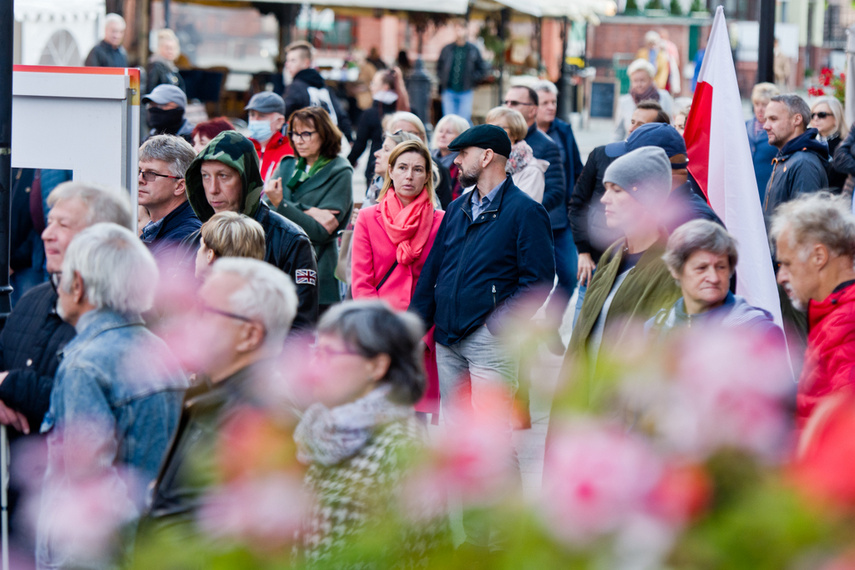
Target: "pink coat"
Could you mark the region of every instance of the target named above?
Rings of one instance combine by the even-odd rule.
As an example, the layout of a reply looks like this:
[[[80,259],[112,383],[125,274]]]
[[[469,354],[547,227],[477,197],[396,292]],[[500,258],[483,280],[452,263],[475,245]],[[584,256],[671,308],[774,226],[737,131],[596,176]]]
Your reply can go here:
[[[396,310],[406,310],[410,303],[417,281],[437,234],[444,212],[435,210],[429,238],[420,258],[409,266],[397,265],[378,293],[376,288],[396,260],[396,247],[386,233],[381,217],[379,206],[375,205],[360,210],[355,224],[352,242],[352,293],[354,299],[369,298],[383,298]]]

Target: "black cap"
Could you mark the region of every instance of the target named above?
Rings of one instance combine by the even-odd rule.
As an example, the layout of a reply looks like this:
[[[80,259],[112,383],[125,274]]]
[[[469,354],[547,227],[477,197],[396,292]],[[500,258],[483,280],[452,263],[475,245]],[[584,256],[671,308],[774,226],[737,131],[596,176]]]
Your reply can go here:
[[[650,123],[639,126],[625,141],[610,143],[605,146],[605,154],[609,157],[614,158],[622,156],[641,147],[654,146],[662,148],[666,153],[669,159],[676,156],[685,156],[687,152],[685,141],[676,129],[672,125],[661,123]],[[687,162],[672,162],[672,169],[681,169],[686,168]]]
[[[459,151],[468,147],[476,147],[484,149],[491,149],[496,153],[508,158],[511,152],[511,142],[505,130],[498,126],[485,124],[469,128],[457,137],[448,145],[448,149],[452,151]]]

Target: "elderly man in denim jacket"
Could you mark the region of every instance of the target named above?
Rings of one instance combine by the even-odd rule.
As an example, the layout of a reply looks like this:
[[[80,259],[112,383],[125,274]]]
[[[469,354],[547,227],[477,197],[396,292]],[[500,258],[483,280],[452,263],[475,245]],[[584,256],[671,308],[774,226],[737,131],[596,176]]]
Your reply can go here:
[[[142,505],[145,486],[153,480],[177,424],[183,392],[188,381],[166,345],[146,329],[140,314],[151,307],[159,273],[152,255],[131,231],[114,224],[100,223],[80,232],[69,245],[62,267],[57,308],[62,319],[75,327],[77,334],[60,353],[61,359],[49,408],[40,431],[47,434],[48,456],[37,529],[36,559],[38,568],[81,567],[101,567],[122,547],[118,540],[118,530],[134,523]],[[93,518],[80,501],[87,496],[99,504],[99,516]],[[92,536],[103,538],[93,544]]]

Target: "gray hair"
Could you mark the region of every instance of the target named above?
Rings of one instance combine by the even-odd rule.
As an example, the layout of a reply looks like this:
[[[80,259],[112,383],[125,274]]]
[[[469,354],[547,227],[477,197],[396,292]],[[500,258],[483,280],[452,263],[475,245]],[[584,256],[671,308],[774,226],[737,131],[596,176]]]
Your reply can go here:
[[[735,270],[738,259],[737,242],[721,225],[708,220],[698,219],[687,222],[675,229],[668,240],[666,250],[662,258],[669,270],[676,275],[682,275],[685,264],[692,254],[698,251],[705,251],[718,255],[727,255],[731,276]]]
[[[439,149],[436,145],[436,134],[441,128],[447,124],[455,130],[457,131],[458,135],[467,130],[470,126],[469,122],[464,118],[458,115],[450,114],[442,117],[437,123],[434,129],[432,143],[430,148],[435,150]]]
[[[262,323],[266,333],[265,344],[280,350],[289,332],[297,311],[298,298],[295,286],[289,275],[270,264],[256,259],[246,258],[225,257],[216,260],[212,266],[211,275],[222,274],[230,274],[240,277],[244,282],[244,287],[233,293],[229,301],[231,310],[248,318]]]
[[[409,123],[415,127],[419,132],[419,136],[422,141],[427,144],[426,128],[423,122],[418,116],[413,113],[405,111],[400,111],[391,115],[388,121],[389,128],[399,121],[404,121]]]
[[[773,217],[769,234],[773,249],[777,241],[785,229],[790,229],[790,246],[794,248],[801,246],[801,256],[805,260],[811,248],[816,242],[824,245],[835,255],[847,257],[855,261],[855,218],[849,210],[849,196],[837,196],[824,191],[802,195],[777,207]]]
[[[533,89],[538,92],[547,92],[557,96],[558,90],[555,84],[550,81],[546,80],[542,80],[534,83],[532,86]]]
[[[318,327],[318,335],[329,334],[337,336],[352,350],[367,358],[373,358],[383,353],[390,357],[390,366],[382,381],[392,386],[391,397],[402,404],[415,404],[422,396],[425,389],[425,375],[423,367],[423,352],[420,341],[424,333],[424,327],[418,317],[411,313],[393,311],[386,302],[378,300],[345,301],[329,309],[320,320]]]
[[[824,96],[816,99],[811,106],[811,115],[818,105],[823,104],[827,105],[835,119],[836,128],[840,139],[845,139],[849,133],[849,128],[844,117],[844,109],[840,102],[836,97],[828,96]]]
[[[120,15],[116,13],[110,13],[105,16],[104,23],[105,28],[112,23],[119,23],[126,27],[126,22],[124,18]]]
[[[159,160],[167,163],[171,175],[183,178],[191,163],[197,155],[192,147],[184,138],[172,135],[164,134],[150,137],[139,148],[139,161]]]
[[[49,207],[53,207],[59,202],[76,198],[82,201],[87,208],[86,225],[89,226],[101,222],[117,224],[128,229],[132,228],[132,216],[129,196],[127,191],[72,181],[59,184],[50,192],[47,202]]]
[[[648,60],[641,58],[635,60],[628,66],[627,71],[627,76],[630,76],[637,71],[644,70],[650,77],[652,80],[656,75],[656,69]]]
[[[148,249],[132,231],[113,223],[96,223],[77,234],[70,243],[64,257],[60,286],[66,292],[70,292],[74,274],[78,274],[83,281],[86,299],[97,309],[106,308],[125,314],[139,314],[151,308],[158,282],[159,272],[155,261]]]
[[[803,125],[806,130],[808,128],[811,121],[811,116],[810,108],[805,100],[797,94],[781,94],[771,97],[770,102],[776,102],[784,104],[787,108],[790,115],[801,115],[803,120]]]

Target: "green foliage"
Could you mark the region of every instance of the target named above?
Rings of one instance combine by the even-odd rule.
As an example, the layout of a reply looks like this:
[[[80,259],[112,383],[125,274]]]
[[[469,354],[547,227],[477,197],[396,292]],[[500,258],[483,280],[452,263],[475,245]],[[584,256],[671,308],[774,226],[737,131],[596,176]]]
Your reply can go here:
[[[663,0],[650,0],[645,7],[646,10],[664,10],[665,8],[664,3],[663,5]]]
[[[629,15],[637,14],[640,12],[639,7],[636,0],[627,0],[624,11],[623,13]]]
[[[683,14],[682,4],[678,0],[671,0],[669,10],[672,16],[679,16]]]

